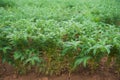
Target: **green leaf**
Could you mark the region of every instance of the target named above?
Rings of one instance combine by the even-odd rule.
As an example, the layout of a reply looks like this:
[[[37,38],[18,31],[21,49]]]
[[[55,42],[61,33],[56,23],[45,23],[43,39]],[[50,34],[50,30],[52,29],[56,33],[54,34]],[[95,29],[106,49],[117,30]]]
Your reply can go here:
[[[84,67],[86,67],[87,63],[88,60],[92,58],[90,57],[84,57],[83,64]]]
[[[62,52],[63,57],[67,52],[69,49],[70,48],[65,48]]]
[[[105,48],[108,54],[110,54],[110,48],[113,46],[111,45],[106,45]]]
[[[16,61],[18,59],[21,58],[21,56],[22,56],[20,52],[15,52],[13,56]]]
[[[9,47],[5,47],[1,49],[4,51],[2,52],[7,53],[7,50],[11,50],[11,47],[7,46]]]
[[[87,63],[88,60],[92,58],[90,56],[86,56],[84,57],[79,58],[75,61],[74,68],[75,68],[82,63],[83,63],[83,66],[86,67]]]

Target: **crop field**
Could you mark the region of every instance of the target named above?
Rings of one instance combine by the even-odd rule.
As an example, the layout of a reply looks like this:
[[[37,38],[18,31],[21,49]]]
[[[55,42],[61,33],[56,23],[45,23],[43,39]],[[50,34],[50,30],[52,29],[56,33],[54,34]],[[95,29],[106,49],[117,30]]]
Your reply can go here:
[[[47,75],[58,75],[65,72],[71,73],[77,70],[78,68],[83,67],[87,68],[96,69],[99,65],[101,59],[105,57],[107,58],[106,65],[110,65],[112,60],[114,62],[114,66],[119,73],[120,71],[120,0],[0,0],[0,58],[3,63],[7,63],[13,66],[19,74],[23,74],[28,72],[34,68],[36,73],[41,73]]]

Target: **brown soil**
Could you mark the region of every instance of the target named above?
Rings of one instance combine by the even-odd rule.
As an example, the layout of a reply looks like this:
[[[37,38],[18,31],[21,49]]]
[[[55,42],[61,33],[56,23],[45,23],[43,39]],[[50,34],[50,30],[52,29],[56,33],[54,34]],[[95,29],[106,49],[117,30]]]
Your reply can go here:
[[[39,75],[33,72],[31,72],[25,75],[16,75],[14,72],[14,71],[13,67],[7,64],[0,64],[0,80],[120,80],[120,76],[119,78],[118,74],[116,74],[113,68],[109,68],[109,69],[103,66],[103,63],[100,68],[95,71],[91,73],[90,69],[84,68],[82,68],[76,72],[73,73],[69,75],[68,73],[63,74],[59,76],[49,76]]]
[[[108,70],[103,68],[99,70],[97,70],[93,73],[90,73],[89,69],[84,69],[77,71],[79,72],[73,73],[70,75],[66,73],[67,74],[63,74],[60,76],[47,76],[39,75],[39,76],[33,72],[28,73],[30,74],[22,75],[18,75],[14,74],[14,69],[9,65],[1,65],[0,68],[1,72],[0,70],[0,80],[120,80],[120,78],[116,75],[118,74],[116,74],[110,70]]]

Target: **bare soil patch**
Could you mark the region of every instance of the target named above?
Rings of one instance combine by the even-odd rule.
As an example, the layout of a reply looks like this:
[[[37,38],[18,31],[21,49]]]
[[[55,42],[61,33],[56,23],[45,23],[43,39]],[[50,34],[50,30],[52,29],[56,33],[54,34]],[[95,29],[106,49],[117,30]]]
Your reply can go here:
[[[75,72],[70,75],[67,73],[65,73],[59,76],[49,76],[39,75],[33,72],[31,72],[25,75],[18,75],[14,73],[14,71],[13,67],[7,64],[0,64],[0,80],[120,80],[120,77],[115,73],[114,73],[113,69],[106,69],[103,65],[102,68],[100,68],[92,73],[91,72],[89,69],[81,69],[76,72]]]

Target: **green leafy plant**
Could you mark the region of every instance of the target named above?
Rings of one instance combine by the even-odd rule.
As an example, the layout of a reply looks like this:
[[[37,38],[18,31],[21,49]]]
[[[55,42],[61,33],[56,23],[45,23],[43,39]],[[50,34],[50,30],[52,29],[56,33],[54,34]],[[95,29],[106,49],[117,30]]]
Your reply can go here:
[[[10,7],[14,5],[15,5],[12,1],[8,0],[0,0],[0,7]]]
[[[105,1],[101,0],[87,0],[89,1],[83,0],[50,0],[27,0],[29,1],[23,0],[18,0],[20,1],[12,0],[1,0],[0,5],[0,58],[1,56],[3,62],[5,62],[9,63],[14,66],[19,73],[25,73],[33,69],[37,72],[42,73],[48,75],[52,75],[54,74],[59,75],[65,72],[67,72],[71,73],[71,72],[76,70],[79,66],[96,68],[99,64],[102,58],[107,56],[108,58],[108,63],[113,57],[117,66],[119,66],[120,65],[119,61],[120,57],[120,26],[119,28],[120,12],[119,3],[115,0],[114,1],[110,0]],[[16,6],[12,5],[13,2]]]

